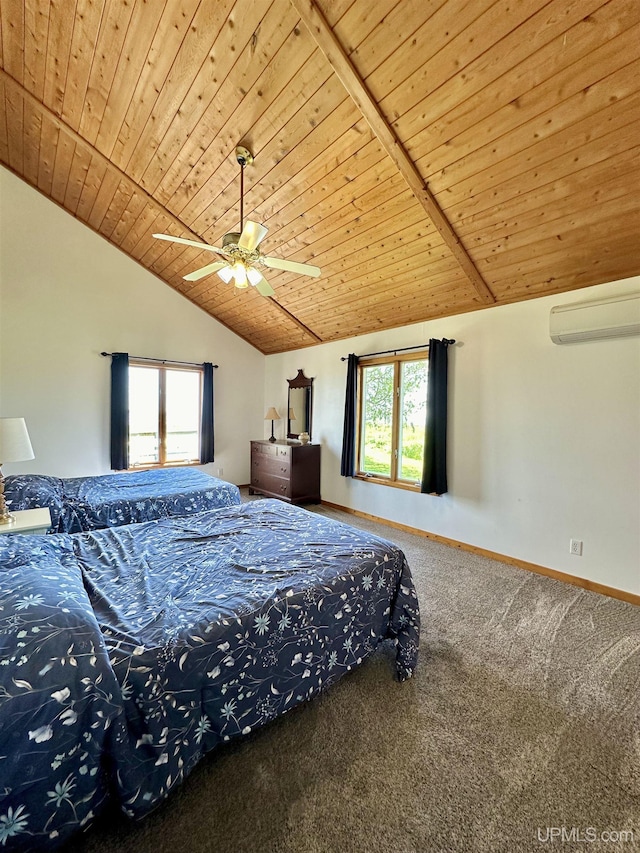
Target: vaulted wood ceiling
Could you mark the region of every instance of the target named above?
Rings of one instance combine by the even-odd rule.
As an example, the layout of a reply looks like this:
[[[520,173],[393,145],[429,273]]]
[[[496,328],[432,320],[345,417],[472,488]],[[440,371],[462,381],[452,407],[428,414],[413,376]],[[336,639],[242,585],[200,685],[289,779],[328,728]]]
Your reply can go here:
[[[640,273],[640,2],[631,0],[108,0],[1,0],[0,162],[263,352],[272,353],[428,319],[587,286]],[[239,229],[239,168],[233,151],[240,141],[255,153],[255,163],[245,169],[245,216],[269,227],[262,248],[267,254],[321,266],[320,279],[265,270],[276,296],[268,298],[224,284],[216,274],[192,283],[182,276],[212,261],[210,253],[153,239],[153,232],[164,232],[217,245],[226,232]]]

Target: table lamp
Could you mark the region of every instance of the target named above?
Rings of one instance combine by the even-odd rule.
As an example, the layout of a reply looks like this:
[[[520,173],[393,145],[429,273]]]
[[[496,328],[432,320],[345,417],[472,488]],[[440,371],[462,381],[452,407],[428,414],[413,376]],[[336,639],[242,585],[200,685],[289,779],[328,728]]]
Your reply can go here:
[[[11,524],[16,520],[10,514],[7,508],[4,495],[4,477],[2,473],[2,464],[6,462],[19,462],[33,459],[34,455],[24,418],[0,418],[0,524]]]
[[[268,440],[271,442],[275,442],[276,438],[274,434],[274,421],[282,418],[274,407],[270,407],[267,412],[265,416],[265,420],[271,420],[271,435]]]

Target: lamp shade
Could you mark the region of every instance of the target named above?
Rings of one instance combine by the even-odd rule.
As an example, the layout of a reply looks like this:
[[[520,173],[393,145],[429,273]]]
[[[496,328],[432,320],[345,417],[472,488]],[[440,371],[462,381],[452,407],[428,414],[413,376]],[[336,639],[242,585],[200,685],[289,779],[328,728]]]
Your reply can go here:
[[[16,462],[30,460],[35,458],[24,418],[0,418],[0,464],[7,462]]]
[[[252,267],[247,267],[247,277],[250,283],[255,286],[262,278],[262,274],[256,268]]]
[[[244,288],[248,286],[247,277],[247,271],[245,265],[240,261],[236,261],[233,266],[233,273],[235,277],[235,286],[239,288]]]
[[[270,407],[267,412],[265,416],[265,420],[278,420],[282,418],[274,407]]]

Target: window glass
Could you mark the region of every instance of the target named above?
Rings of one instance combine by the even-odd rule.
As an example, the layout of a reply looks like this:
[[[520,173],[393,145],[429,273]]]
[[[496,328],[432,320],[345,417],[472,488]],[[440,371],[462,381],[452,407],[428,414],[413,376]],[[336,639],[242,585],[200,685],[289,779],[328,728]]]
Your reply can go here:
[[[400,406],[400,415],[398,451],[398,479],[420,483],[422,474],[426,418],[427,374],[427,360],[407,361],[401,363]]]
[[[166,461],[171,462],[196,460],[199,455],[200,400],[200,373],[195,371],[166,370]]]
[[[398,356],[387,362],[377,358],[370,364],[361,364],[359,388],[359,419],[358,472],[369,477],[415,485],[420,483],[422,475],[425,436],[428,364],[427,360]]]
[[[155,368],[130,366],[129,371],[129,466],[158,463],[160,448],[159,417],[159,369]]]
[[[363,368],[361,435],[361,470],[367,474],[391,477],[392,453],[392,426],[394,385],[393,380],[394,374],[393,365],[387,364]]]
[[[199,458],[201,403],[201,383],[202,371],[171,368],[161,365],[129,365],[129,467],[197,462]]]

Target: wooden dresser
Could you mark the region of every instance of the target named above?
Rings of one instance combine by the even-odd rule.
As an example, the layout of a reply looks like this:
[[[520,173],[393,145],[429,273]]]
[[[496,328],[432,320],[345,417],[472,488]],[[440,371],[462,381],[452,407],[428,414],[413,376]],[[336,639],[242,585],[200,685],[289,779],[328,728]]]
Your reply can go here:
[[[294,504],[320,502],[320,444],[290,444],[282,441],[270,442],[266,440],[251,441],[251,478],[249,494],[259,493],[266,496],[279,498]]]

